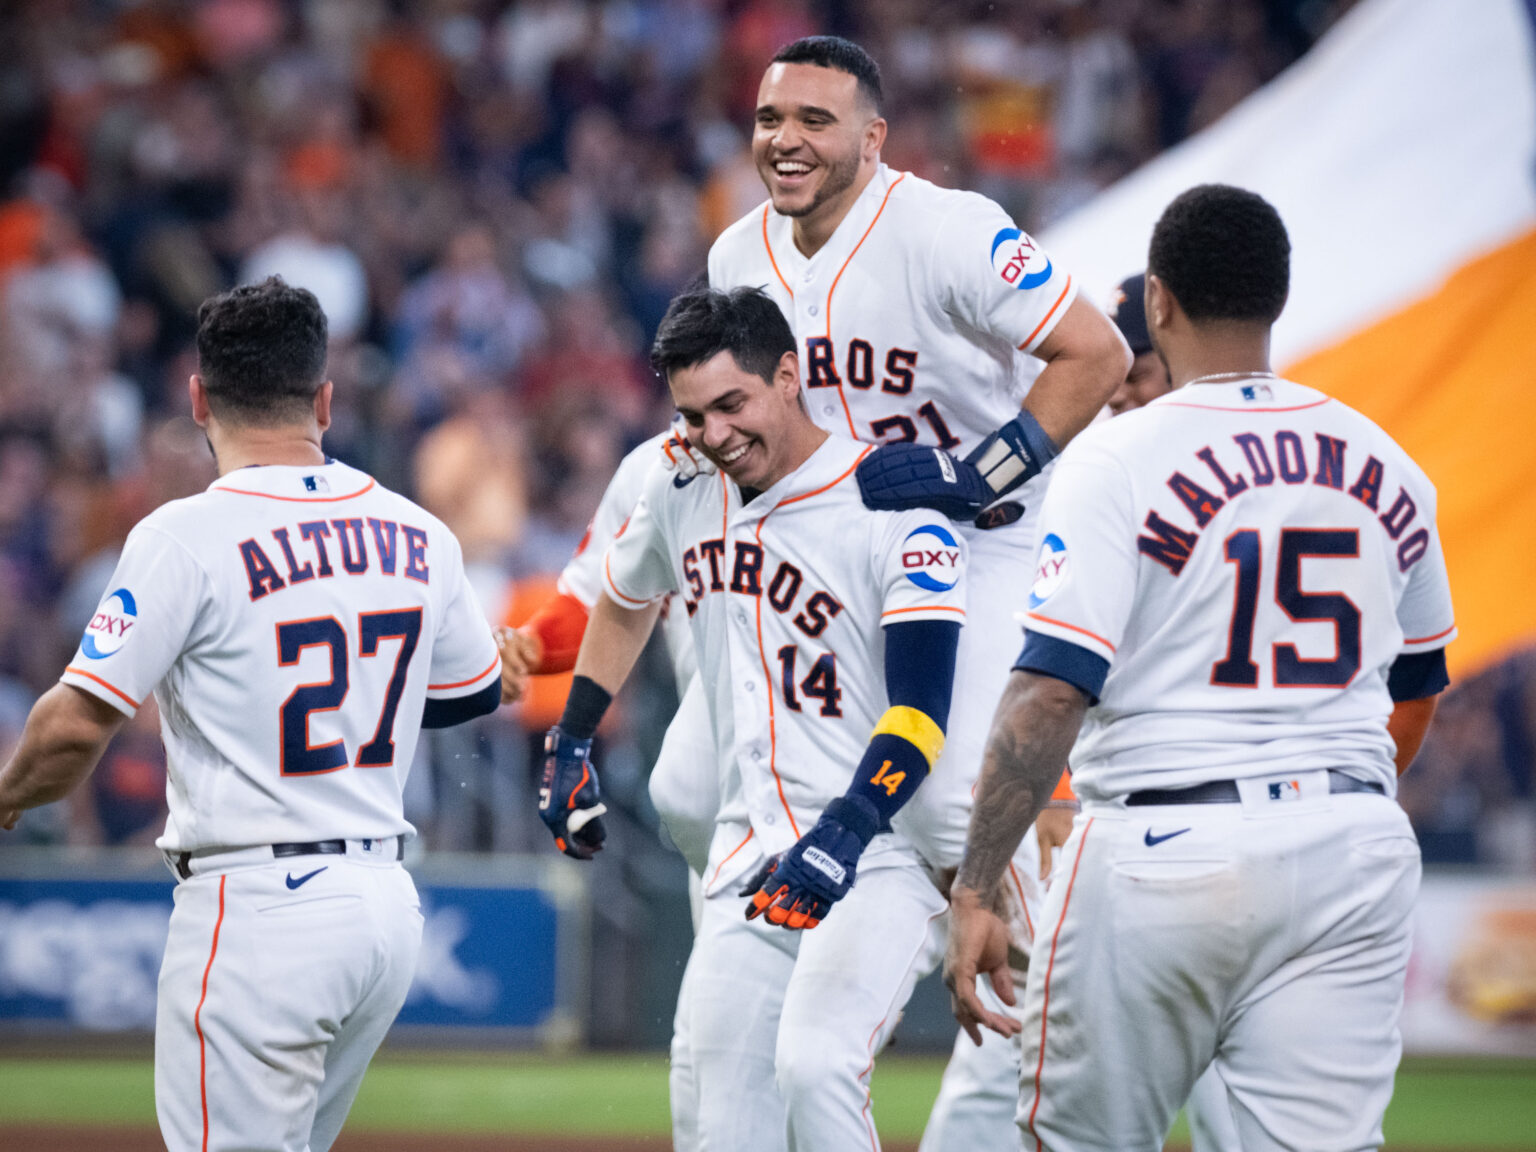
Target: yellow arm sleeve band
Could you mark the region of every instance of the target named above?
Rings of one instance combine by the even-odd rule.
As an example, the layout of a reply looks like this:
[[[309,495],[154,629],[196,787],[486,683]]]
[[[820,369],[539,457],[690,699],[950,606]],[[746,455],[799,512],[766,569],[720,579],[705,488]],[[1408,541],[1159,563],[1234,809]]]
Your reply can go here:
[[[893,735],[904,739],[916,747],[926,761],[930,770],[940,755],[945,743],[945,733],[933,719],[920,710],[907,706],[895,706],[888,709],[877,723],[871,734],[871,739],[882,734]]]

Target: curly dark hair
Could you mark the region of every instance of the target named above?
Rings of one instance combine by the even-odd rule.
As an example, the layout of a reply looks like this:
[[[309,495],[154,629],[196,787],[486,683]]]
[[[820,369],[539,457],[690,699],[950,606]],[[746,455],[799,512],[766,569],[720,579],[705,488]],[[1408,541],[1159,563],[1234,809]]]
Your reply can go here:
[[[1206,183],[1183,192],[1170,203],[1154,228],[1149,250],[1148,273],[1157,276],[1177,300],[1191,321],[1246,321],[1274,324],[1283,310],[1288,295],[1290,245],[1286,229],[1274,207],[1256,193],[1228,185]]]
[[[772,59],[771,63],[804,63],[839,71],[855,76],[860,93],[873,105],[877,115],[883,115],[883,88],[879,66],[866,50],[859,45],[841,37],[826,35],[803,37],[779,49]]]
[[[327,318],[313,293],[273,276],[258,284],[242,286],[205,300],[199,309],[196,341],[199,369],[213,411],[220,419],[255,425],[274,425],[303,418],[325,378],[328,331]]]
[[[686,292],[673,299],[660,325],[651,352],[651,364],[664,376],[677,369],[699,365],[723,351],[729,351],[740,368],[771,383],[783,354],[797,350],[794,334],[779,307],[760,288],[740,287],[727,291],[707,289]]]

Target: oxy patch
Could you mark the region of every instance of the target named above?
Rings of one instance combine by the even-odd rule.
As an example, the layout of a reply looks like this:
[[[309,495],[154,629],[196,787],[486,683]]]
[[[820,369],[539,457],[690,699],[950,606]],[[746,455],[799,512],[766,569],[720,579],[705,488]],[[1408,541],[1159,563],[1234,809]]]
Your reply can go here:
[[[83,654],[91,659],[102,659],[112,655],[122,648],[137,622],[136,600],[127,588],[119,588],[109,593],[104,599],[86,629],[81,646]]]
[[[1054,533],[1049,533],[1042,541],[1036,573],[1029,600],[1029,608],[1037,608],[1050,598],[1064,581],[1068,570],[1068,551],[1062,539]]]
[[[943,592],[954,588],[958,582],[961,570],[961,549],[954,535],[945,527],[932,523],[915,529],[904,539],[901,559],[906,578],[919,588],[932,592]]]
[[[1052,265],[1047,255],[1029,235],[1016,228],[1003,228],[995,235],[991,247],[990,257],[994,269],[1005,283],[1020,290],[1036,288],[1048,281],[1052,273]]]

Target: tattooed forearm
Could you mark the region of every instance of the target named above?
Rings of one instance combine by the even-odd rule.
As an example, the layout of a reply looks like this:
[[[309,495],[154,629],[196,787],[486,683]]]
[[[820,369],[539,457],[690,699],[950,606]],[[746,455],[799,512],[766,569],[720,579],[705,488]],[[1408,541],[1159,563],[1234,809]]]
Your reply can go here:
[[[1080,727],[1087,701],[1078,689],[1060,680],[1019,671],[1013,672],[994,718],[974,803],[965,855],[957,883],[985,894],[992,892],[1024,834],[1051,795]]]

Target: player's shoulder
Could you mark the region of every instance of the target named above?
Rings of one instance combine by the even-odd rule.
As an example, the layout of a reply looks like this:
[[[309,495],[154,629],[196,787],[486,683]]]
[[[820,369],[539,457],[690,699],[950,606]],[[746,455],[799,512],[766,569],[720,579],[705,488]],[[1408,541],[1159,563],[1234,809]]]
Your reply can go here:
[[[766,199],[722,231],[711,246],[708,260],[712,269],[718,261],[740,257],[761,249],[761,231],[764,225],[765,216],[772,208]]]

